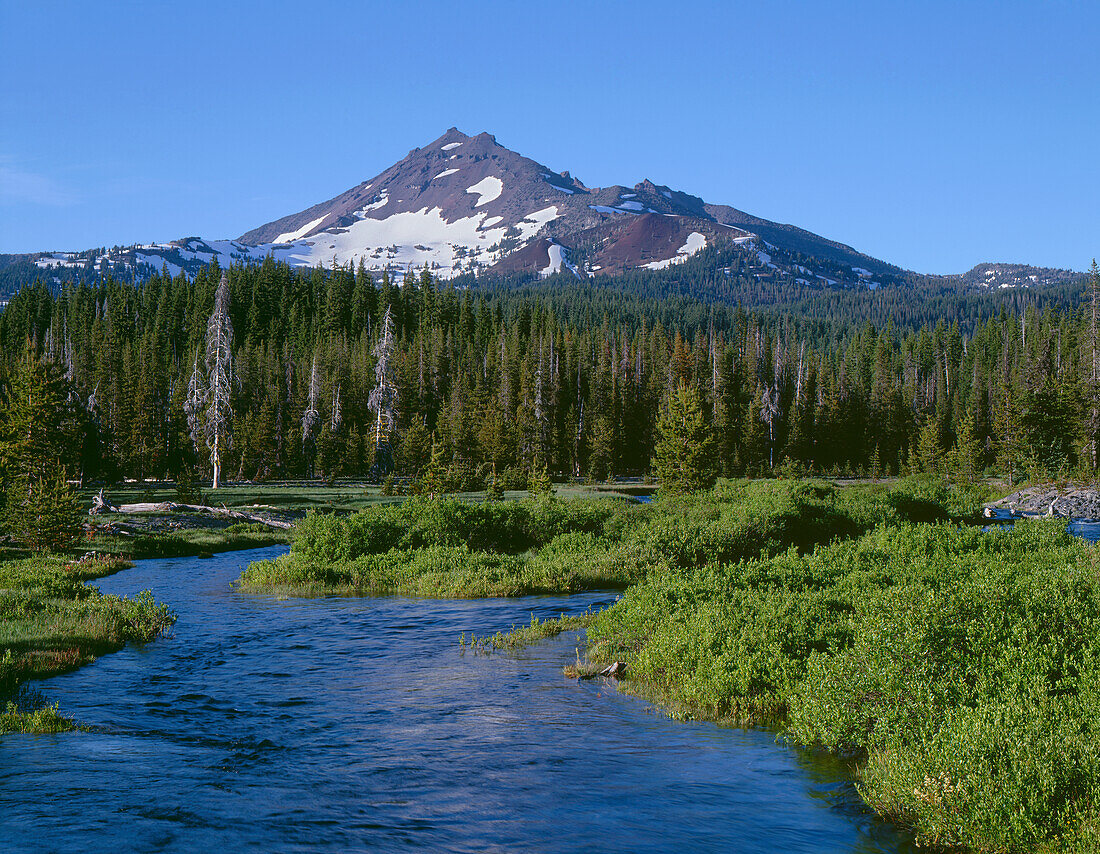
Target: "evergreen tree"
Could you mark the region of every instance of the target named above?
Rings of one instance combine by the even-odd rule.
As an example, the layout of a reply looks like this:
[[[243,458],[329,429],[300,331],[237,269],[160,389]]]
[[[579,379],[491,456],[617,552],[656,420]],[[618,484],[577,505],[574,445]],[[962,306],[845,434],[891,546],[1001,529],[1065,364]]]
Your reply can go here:
[[[917,470],[927,474],[934,474],[942,471],[943,466],[942,457],[943,450],[940,441],[938,425],[934,417],[929,416],[921,428],[913,457]]]
[[[595,419],[590,440],[588,460],[588,475],[596,480],[607,480],[612,476],[613,472],[615,449],[615,440],[614,431],[609,419],[605,415],[600,415]]]
[[[660,484],[661,492],[675,494],[706,488],[714,479],[710,463],[711,435],[703,414],[698,392],[682,381],[675,392],[671,394],[657,424],[658,437],[655,449],[653,467]]]
[[[956,445],[953,454],[956,473],[959,480],[964,483],[974,483],[981,474],[982,444],[976,432],[975,418],[972,408],[968,407],[964,412],[957,429]]]
[[[0,416],[0,471],[4,485],[4,524],[14,537],[35,552],[63,550],[71,546],[82,530],[74,493],[67,481],[62,459],[74,457],[75,452],[64,428],[70,416],[66,384],[55,364],[43,362],[28,352],[11,376]]]
[[[528,492],[532,497],[547,498],[552,495],[552,484],[545,461],[540,457],[534,461],[529,472],[528,485]]]
[[[433,432],[432,436],[430,460],[417,482],[417,492],[433,498],[443,495],[447,489],[447,468],[444,457],[445,450]]]

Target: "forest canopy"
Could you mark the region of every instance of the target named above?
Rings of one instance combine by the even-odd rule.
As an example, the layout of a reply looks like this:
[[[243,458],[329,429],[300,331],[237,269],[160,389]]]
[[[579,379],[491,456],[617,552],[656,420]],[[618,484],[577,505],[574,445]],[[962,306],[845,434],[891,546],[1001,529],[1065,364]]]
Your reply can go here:
[[[193,278],[162,272],[137,285],[106,276],[97,281],[23,287],[0,312],[0,393],[7,394],[18,363],[28,355],[55,365],[66,383],[65,469],[81,481],[211,476],[212,456],[189,420],[188,385],[204,358],[223,274],[233,373],[218,460],[223,476],[236,480],[318,476],[417,475],[433,461],[446,467],[450,488],[481,488],[489,476],[522,486],[532,465],[544,465],[555,478],[652,473],[660,415],[684,389],[697,401],[706,431],[704,464],[710,477],[782,471],[876,474],[947,468],[973,478],[992,468],[1005,476],[1094,472],[1098,434],[1097,273],[1075,292],[992,294],[962,287],[951,293],[901,285],[870,293],[820,291],[770,306],[761,292],[750,310],[719,297],[707,279],[694,288],[667,278],[584,282],[561,275],[544,281],[437,281],[428,271],[376,278],[362,268],[296,269],[269,259],[260,265],[206,268]],[[370,400],[385,375],[387,405],[385,454],[379,455],[381,416]],[[388,314],[391,340],[380,349]]]

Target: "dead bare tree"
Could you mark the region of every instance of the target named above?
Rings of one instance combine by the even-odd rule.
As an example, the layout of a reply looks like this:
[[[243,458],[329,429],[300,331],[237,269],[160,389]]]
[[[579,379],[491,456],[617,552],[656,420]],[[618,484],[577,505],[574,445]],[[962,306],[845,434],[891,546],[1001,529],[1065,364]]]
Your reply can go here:
[[[200,365],[199,354],[196,355],[185,404],[191,435],[198,451],[204,443],[209,452],[213,469],[212,489],[220,488],[222,452],[231,446],[231,424],[232,420],[231,395],[233,386],[237,380],[232,360],[233,331],[229,313],[229,290],[227,274],[223,274],[215,295],[214,308],[207,325],[204,362]]]
[[[313,473],[313,462],[315,451],[317,426],[320,422],[320,414],[318,408],[318,398],[320,390],[320,385],[316,353],[312,362],[307,407],[302,416],[303,444],[303,452],[309,461],[310,477]]]
[[[1091,465],[1093,472],[1097,472],[1100,454],[1100,379],[1100,269],[1094,257],[1089,272],[1090,306],[1089,344],[1091,351],[1091,370],[1088,391],[1091,401],[1088,424]]]
[[[396,424],[395,413],[398,395],[392,379],[392,361],[396,344],[396,334],[391,309],[388,305],[382,323],[378,340],[373,351],[376,358],[375,372],[376,376],[376,385],[369,395],[367,407],[376,414],[374,442],[375,446],[375,457],[371,472],[371,480],[379,480],[394,469],[390,441]]]
[[[762,390],[761,396],[760,419],[768,426],[769,436],[769,466],[774,467],[774,421],[779,411],[779,387],[767,385]]]

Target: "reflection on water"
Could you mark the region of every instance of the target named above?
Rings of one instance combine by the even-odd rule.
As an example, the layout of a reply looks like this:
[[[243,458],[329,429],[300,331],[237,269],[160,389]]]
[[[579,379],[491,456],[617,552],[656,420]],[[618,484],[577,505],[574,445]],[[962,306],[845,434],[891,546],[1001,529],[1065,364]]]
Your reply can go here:
[[[1068,525],[1069,532],[1086,540],[1093,543],[1100,541],[1100,521],[1092,520],[1073,520]]]
[[[1067,531],[1072,534],[1092,543],[1100,542],[1100,520],[1080,519],[1072,519],[1067,522]],[[1010,527],[1019,517],[1015,516],[1011,511],[1003,508],[990,508],[988,512],[988,518],[996,524],[990,526],[991,529]]]
[[[292,600],[240,595],[229,586],[244,563],[279,549],[198,559],[152,560],[99,583],[104,592],[131,593],[148,587],[181,615],[171,637],[115,653],[82,670],[44,683],[48,695],[93,731],[55,736],[8,736],[0,740],[0,835],[3,851],[321,851],[422,849],[457,851],[660,851],[873,852],[909,850],[908,843],[867,813],[844,778],[844,766],[779,746],[768,732],[672,721],[606,683],[567,681],[560,668],[576,656],[577,635],[563,636],[515,654],[475,655],[458,647],[461,633],[489,634],[540,617],[576,612],[611,601],[613,594],[470,601],[433,601],[396,598]]]

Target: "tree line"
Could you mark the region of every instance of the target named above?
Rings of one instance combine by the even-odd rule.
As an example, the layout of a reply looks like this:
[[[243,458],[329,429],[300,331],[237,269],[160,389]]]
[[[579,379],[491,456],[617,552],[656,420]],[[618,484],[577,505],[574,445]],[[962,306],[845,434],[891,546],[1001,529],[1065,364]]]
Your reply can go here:
[[[57,389],[60,457],[70,479],[90,482],[134,478],[209,478],[252,479],[426,474],[454,489],[525,483],[532,469],[568,478],[651,474],[655,457],[664,471],[675,423],[691,424],[691,464],[704,478],[784,471],[877,474],[950,469],[971,478],[991,468],[1005,475],[1093,475],[1098,465],[1100,366],[1097,320],[1100,274],[1095,267],[1080,294],[1059,301],[980,302],[984,315],[876,325],[858,311],[818,314],[743,308],[674,294],[649,296],[589,283],[508,286],[438,281],[426,270],[399,280],[348,267],[301,270],[269,259],[261,264],[205,268],[193,278],[161,272],[140,285],[105,277],[52,290],[43,283],[22,288],[0,314],[0,384],[10,445],[13,409],[28,362],[40,363]]]

